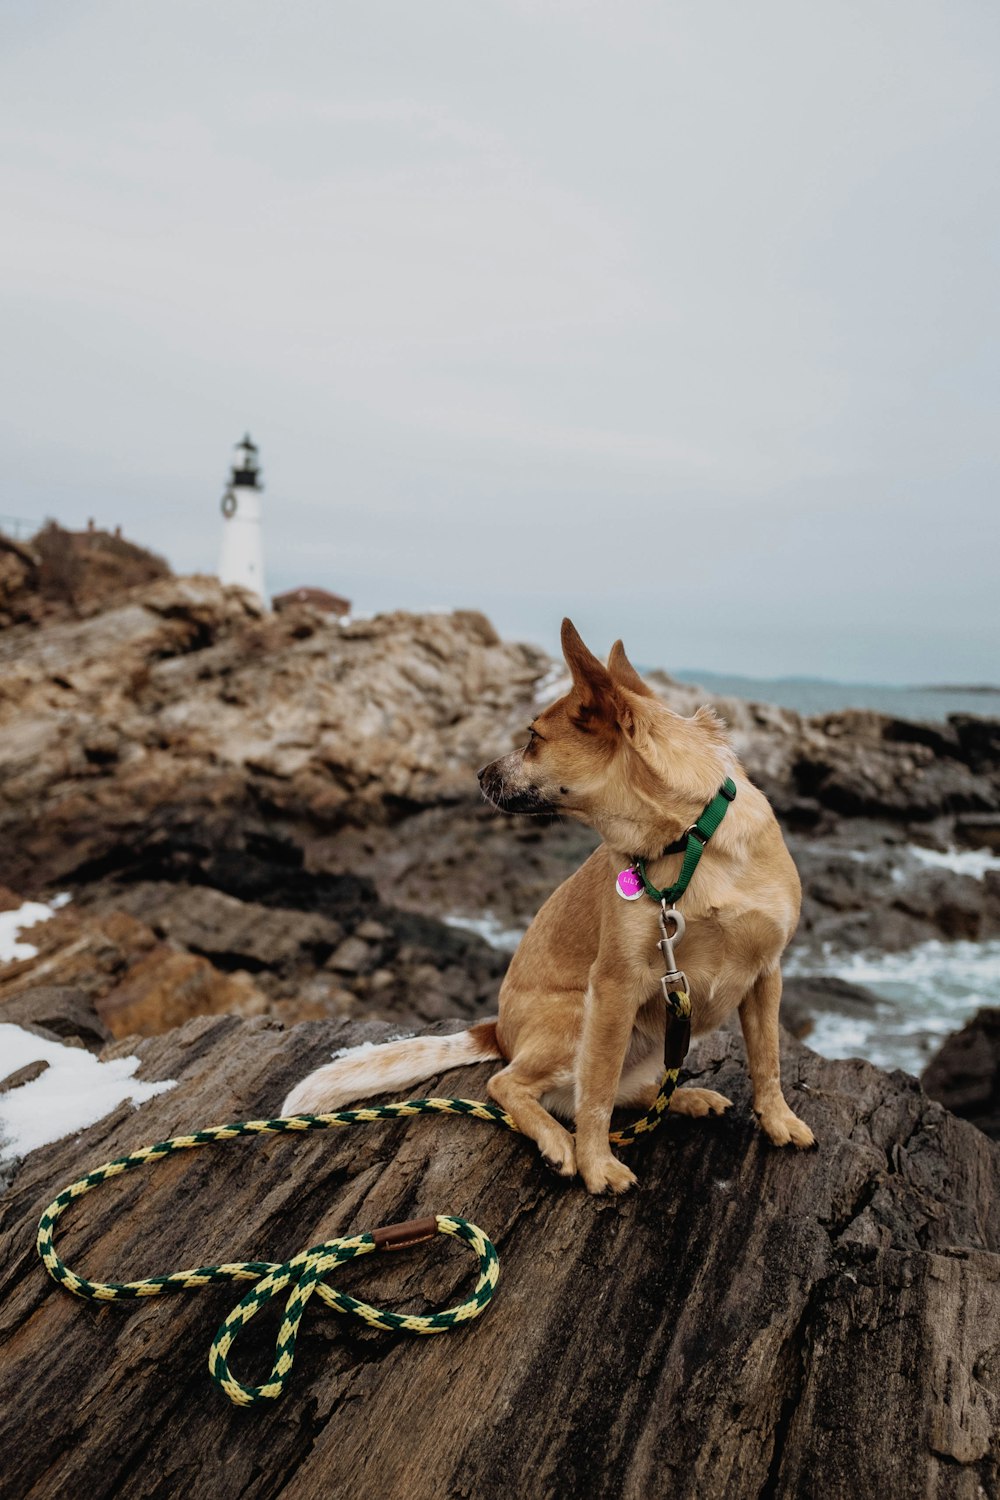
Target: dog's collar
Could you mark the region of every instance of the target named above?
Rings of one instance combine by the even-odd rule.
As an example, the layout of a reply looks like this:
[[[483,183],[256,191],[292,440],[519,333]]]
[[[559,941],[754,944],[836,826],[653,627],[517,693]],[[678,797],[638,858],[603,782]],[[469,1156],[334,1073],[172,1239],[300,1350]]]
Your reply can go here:
[[[716,795],[707,805],[695,823],[677,840],[665,847],[657,858],[673,853],[685,852],[678,880],[671,886],[659,891],[648,879],[645,860],[637,856],[632,862],[632,868],[636,871],[646,895],[661,905],[672,906],[687,888],[707,844],[720,825],[736,795],[735,783],[727,777]]]

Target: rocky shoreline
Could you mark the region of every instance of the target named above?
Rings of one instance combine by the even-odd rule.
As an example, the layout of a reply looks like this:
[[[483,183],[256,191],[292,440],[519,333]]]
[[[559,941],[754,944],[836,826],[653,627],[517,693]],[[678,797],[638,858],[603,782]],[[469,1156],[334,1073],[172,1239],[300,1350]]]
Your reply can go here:
[[[27,621],[0,631],[0,881],[8,890],[3,906],[65,890],[72,902],[30,937],[39,957],[0,972],[0,1002],[40,983],[80,986],[99,1005],[117,1034],[152,1032],[199,1013],[269,1014],[287,1020],[354,1015],[415,1022],[488,1013],[506,961],[504,945],[479,935],[521,931],[546,895],[590,851],[593,836],[573,823],[502,819],[479,800],[473,767],[516,740],[542,700],[558,691],[560,668],[536,648],[502,642],[480,614],[390,615],[342,626],[307,606],[264,617],[249,597],[206,578],[161,578],[95,602],[82,616]],[[865,711],[804,720],[788,709],[714,699],[750,773],[772,798],[803,877],[804,901],[797,951],[897,951],[930,938],[980,940],[1000,935],[1000,867],[968,873],[945,852],[997,847],[1000,840],[1000,723],[960,715],[943,725],[907,724]],[[705,695],[654,673],[658,689],[678,711],[689,712]]]
[[[925,1076],[926,1087],[981,1129],[957,1121],[905,1073],[823,1058],[801,1045],[832,1013],[870,1023],[879,997],[821,966],[830,951],[909,955],[917,944],[990,944],[1000,933],[1000,724],[963,716],[943,725],[907,724],[868,712],[809,719],[768,706],[716,700],[748,769],[773,800],[804,880],[803,922],[787,967],[784,1079],[820,1137],[820,1152],[796,1158],[769,1149],[752,1126],[738,1036],[727,1029],[698,1044],[687,1071],[732,1095],[737,1109],[717,1123],[670,1120],[639,1168],[646,1189],[612,1205],[553,1188],[515,1138],[477,1126],[413,1125],[302,1146],[291,1169],[278,1142],[163,1169],[147,1187],[123,1184],[69,1241],[103,1272],[147,1273],[214,1256],[281,1253],[339,1231],[446,1209],[480,1217],[504,1256],[504,1295],[476,1331],[413,1345],[308,1319],[293,1394],[254,1423],[207,1398],[203,1351],[227,1304],[106,1308],[95,1314],[48,1286],[32,1252],[33,1224],[52,1192],[108,1155],[225,1118],[270,1113],[290,1083],[333,1049],[491,1014],[512,945],[546,895],[593,847],[577,824],[500,818],[479,801],[473,768],[520,738],[539,704],[558,690],[560,667],[535,648],[504,643],[480,614],[392,615],[341,626],[305,606],[266,618],[247,597],[207,579],[153,578],[110,592],[106,568],[99,589],[30,609],[21,577],[0,632],[0,922],[11,957],[0,968],[0,1026],[35,1039],[0,1076],[0,1098],[22,1102],[44,1084],[111,1069],[122,1103],[80,1131],[8,1159],[0,1215],[0,1339],[6,1373],[5,1494],[47,1496],[85,1485],[95,1495],[311,1496],[377,1474],[367,1493],[389,1493],[401,1451],[393,1422],[407,1413],[407,1494],[507,1495],[530,1463],[542,1494],[567,1497],[597,1478],[608,1496],[711,1493],[977,1496],[995,1490],[1000,1470],[998,1147],[1000,1030],[988,1012],[947,1043]],[[376,1300],[422,1309],[452,1298],[464,1269],[435,1253],[381,1270]],[[683,713],[706,696],[657,674],[657,688]],[[485,1077],[465,1070],[429,1087],[478,1095]],[[248,1335],[248,1358],[266,1360],[265,1340]],[[14,933],[27,900],[40,920]],[[472,1420],[488,1390],[489,1430]]]

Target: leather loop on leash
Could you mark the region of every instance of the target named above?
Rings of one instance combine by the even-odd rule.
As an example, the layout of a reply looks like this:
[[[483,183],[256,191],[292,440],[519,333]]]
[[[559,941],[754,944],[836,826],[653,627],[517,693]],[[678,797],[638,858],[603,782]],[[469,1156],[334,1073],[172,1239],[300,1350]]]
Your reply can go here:
[[[428,1241],[438,1233],[437,1217],[428,1217],[423,1219],[407,1221],[379,1228],[373,1231],[372,1238],[376,1249],[398,1250]]]

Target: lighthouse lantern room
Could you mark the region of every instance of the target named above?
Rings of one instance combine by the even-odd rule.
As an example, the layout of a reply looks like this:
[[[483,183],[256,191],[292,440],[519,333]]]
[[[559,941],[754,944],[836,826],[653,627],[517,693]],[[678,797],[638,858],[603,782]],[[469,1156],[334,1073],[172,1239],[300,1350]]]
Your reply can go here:
[[[261,500],[262,488],[257,447],[248,434],[237,445],[227,488],[221,503],[224,524],[219,569],[220,581],[224,584],[235,584],[251,591],[267,606],[267,597],[264,579],[263,552],[261,525]]]

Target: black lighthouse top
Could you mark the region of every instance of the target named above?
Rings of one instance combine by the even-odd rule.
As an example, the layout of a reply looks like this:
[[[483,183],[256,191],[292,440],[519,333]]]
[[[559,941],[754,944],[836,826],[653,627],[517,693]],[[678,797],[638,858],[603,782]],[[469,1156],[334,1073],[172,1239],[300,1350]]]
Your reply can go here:
[[[245,487],[261,489],[258,449],[247,433],[240,443],[236,445],[235,456],[229,484],[233,487]]]

